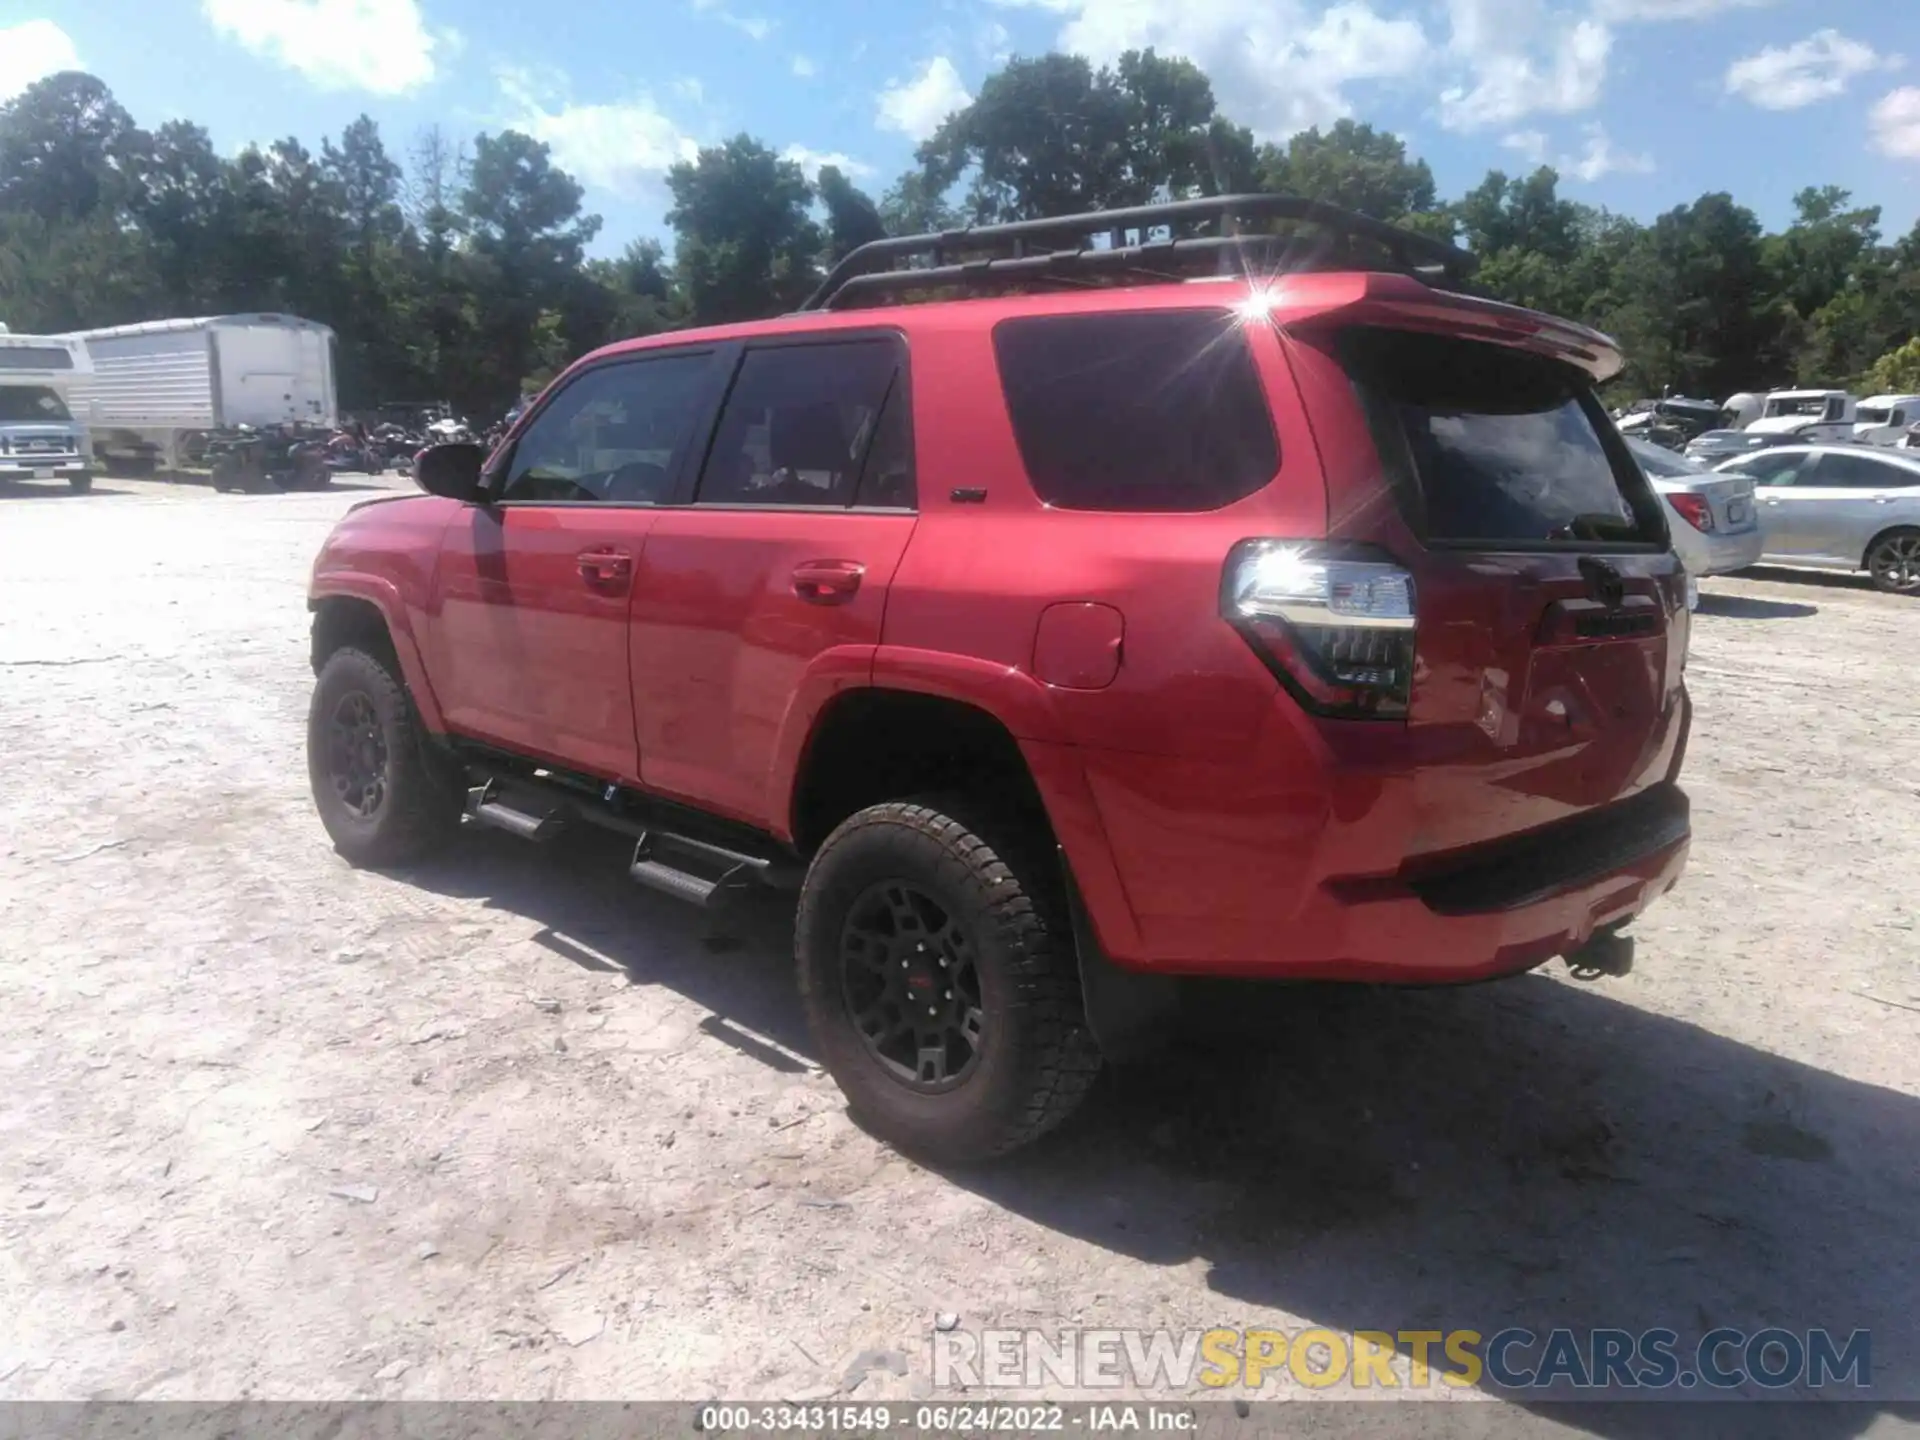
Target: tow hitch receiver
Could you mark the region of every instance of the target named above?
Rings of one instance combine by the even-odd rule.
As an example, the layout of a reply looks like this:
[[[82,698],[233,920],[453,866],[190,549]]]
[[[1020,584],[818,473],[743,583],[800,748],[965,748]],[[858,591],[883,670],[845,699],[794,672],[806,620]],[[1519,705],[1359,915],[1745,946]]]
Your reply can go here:
[[[1584,945],[1564,957],[1572,978],[1583,981],[1593,981],[1606,977],[1620,978],[1628,975],[1633,967],[1635,941],[1616,926],[1597,930]]]

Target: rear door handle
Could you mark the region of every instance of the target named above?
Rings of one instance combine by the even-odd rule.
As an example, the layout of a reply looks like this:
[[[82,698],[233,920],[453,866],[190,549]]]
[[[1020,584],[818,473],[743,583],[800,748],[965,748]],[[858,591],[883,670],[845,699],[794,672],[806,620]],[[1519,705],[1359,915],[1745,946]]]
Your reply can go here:
[[[632,576],[633,559],[631,553],[609,547],[598,547],[580,553],[576,558],[577,569],[582,578],[590,587],[598,589],[623,589]]]
[[[858,591],[865,569],[862,563],[846,560],[815,560],[803,562],[795,566],[792,577],[792,584],[795,595],[804,601],[821,604],[839,604],[852,599]]]

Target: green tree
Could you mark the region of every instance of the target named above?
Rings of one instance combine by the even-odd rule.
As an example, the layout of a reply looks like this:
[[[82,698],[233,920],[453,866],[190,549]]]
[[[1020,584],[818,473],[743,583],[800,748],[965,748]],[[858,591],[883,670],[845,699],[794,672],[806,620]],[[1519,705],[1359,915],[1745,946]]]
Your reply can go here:
[[[827,259],[829,264],[835,263],[860,246],[885,235],[886,227],[874,202],[856,187],[837,167],[826,165],[819,170],[815,187],[820,200],[827,213]]]
[[[1920,338],[1916,338],[1880,357],[1868,371],[1864,387],[1872,393],[1887,394],[1920,394]]]
[[[1267,146],[1259,153],[1260,183],[1263,189],[1316,199],[1389,222],[1435,210],[1436,190],[1431,170],[1424,161],[1409,160],[1403,140],[1362,123],[1342,118],[1323,134],[1317,127],[1294,136],[1285,147]],[[1498,198],[1503,206],[1508,200],[1504,193]]]
[[[0,210],[29,211],[49,219],[60,217],[83,219],[122,203],[141,141],[131,117],[99,79],[79,72],[62,72],[35,82],[0,108]]]
[[[667,174],[674,205],[666,218],[677,234],[676,266],[696,323],[716,323],[761,318],[796,306],[818,282],[815,259],[822,249],[821,231],[808,212],[814,195],[798,165],[744,134],[716,146],[701,149],[693,161],[676,163]]]

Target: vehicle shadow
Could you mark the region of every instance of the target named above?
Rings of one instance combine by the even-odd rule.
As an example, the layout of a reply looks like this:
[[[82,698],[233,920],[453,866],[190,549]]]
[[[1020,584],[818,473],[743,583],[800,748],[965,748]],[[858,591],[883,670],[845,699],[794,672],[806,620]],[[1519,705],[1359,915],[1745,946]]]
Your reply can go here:
[[[1774,619],[1807,618],[1819,614],[1819,608],[1813,604],[1779,601],[1750,596],[1703,591],[1699,595],[1696,613],[1719,618],[1750,619]]]
[[[1083,1113],[1053,1138],[993,1166],[940,1172],[949,1180],[1040,1226],[1151,1266],[1203,1264],[1224,1325],[1255,1303],[1346,1331],[1672,1328],[1682,1362],[1714,1327],[1871,1330],[1874,1407],[1826,1405],[1719,1412],[1727,1434],[1859,1435],[1877,1414],[1920,1415],[1919,1255],[1913,1209],[1920,1192],[1920,1099],[1824,1071],[1623,1001],[1608,985],[1580,986],[1544,973],[1456,989],[1218,984],[1192,987],[1175,1047],[1106,1075]],[[790,907],[768,900],[722,924],[629,885],[618,841],[583,835],[531,855],[521,841],[478,832],[411,881],[538,921],[556,939],[554,964],[605,957],[637,984],[660,984],[800,1056],[812,1055],[790,976]],[[1618,1439],[1709,1430],[1664,1406],[1552,1407],[1553,1417]]]
[[[75,491],[66,481],[30,481],[26,482],[0,481],[0,499],[50,499],[65,498],[78,501],[93,497],[121,497],[132,492],[116,489],[96,479],[92,487],[86,492]]]
[[[1818,569],[1776,565],[1760,564],[1735,572],[1739,579],[1791,585],[1810,585],[1875,593],[1871,579],[1863,573],[1840,570]]]

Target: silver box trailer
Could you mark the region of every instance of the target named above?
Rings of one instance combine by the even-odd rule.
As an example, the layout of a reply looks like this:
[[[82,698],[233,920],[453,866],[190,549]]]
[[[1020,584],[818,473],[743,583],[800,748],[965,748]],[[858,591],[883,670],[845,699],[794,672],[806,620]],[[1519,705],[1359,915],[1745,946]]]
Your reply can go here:
[[[261,313],[157,321],[73,333],[70,337],[84,342],[94,364],[90,386],[75,398],[75,415],[85,414],[98,464],[128,469],[177,468],[198,459],[209,437],[242,426],[261,428],[291,423],[331,428],[339,422],[333,360],[334,332],[325,325],[283,314]]]

